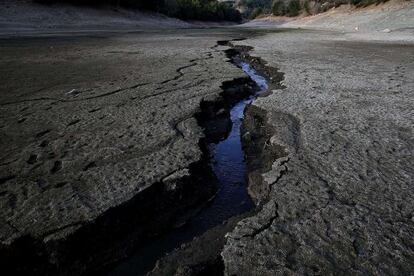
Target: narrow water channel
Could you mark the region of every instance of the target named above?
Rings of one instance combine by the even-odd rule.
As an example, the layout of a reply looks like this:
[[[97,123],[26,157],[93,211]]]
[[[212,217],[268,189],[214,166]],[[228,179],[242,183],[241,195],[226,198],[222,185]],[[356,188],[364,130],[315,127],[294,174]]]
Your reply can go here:
[[[255,98],[268,89],[268,85],[266,79],[259,75],[248,63],[240,62],[238,66],[257,84],[258,88],[255,95],[236,104],[231,110],[232,129],[227,138],[217,144],[210,144],[209,149],[211,157],[211,166],[219,181],[219,190],[217,194],[210,204],[203,209],[200,213],[185,225],[172,231],[165,235],[153,241],[117,266],[109,275],[125,276],[126,275],[144,275],[154,267],[156,261],[182,244],[190,241],[195,237],[200,235],[209,229],[224,222],[226,220],[232,217],[246,212],[252,209],[254,205],[247,192],[246,181],[247,172],[243,149],[242,150],[240,131],[245,109]]]

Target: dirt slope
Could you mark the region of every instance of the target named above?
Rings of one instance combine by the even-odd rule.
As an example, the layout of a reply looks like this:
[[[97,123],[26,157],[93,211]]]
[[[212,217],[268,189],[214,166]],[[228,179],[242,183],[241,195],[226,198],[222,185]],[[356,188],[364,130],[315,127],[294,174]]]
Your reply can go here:
[[[13,1],[8,0],[0,2],[0,35],[20,34],[38,32],[75,31],[102,30],[127,30],[163,28],[181,28],[191,26],[189,24],[177,19],[170,18],[156,13],[147,13],[107,7],[97,8],[77,7],[62,5],[55,5],[49,6],[34,4],[29,1]]]
[[[380,5],[375,5],[364,8],[356,8],[349,5],[345,5],[332,9],[327,12],[312,16],[304,16],[296,18],[280,17],[276,17],[272,16],[259,19],[245,24],[246,27],[257,28],[265,27],[290,28],[300,28],[324,30],[339,31],[347,34],[346,38],[355,38],[359,40],[389,40],[410,41],[414,40],[414,1],[394,0]]]

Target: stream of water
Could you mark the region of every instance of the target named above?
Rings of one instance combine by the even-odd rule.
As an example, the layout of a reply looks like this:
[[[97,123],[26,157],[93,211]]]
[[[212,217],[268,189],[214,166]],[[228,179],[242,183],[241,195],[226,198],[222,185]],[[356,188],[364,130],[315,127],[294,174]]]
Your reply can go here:
[[[210,144],[209,149],[211,157],[211,166],[219,181],[219,191],[211,203],[185,225],[179,228],[173,230],[140,249],[132,256],[117,266],[109,275],[125,276],[126,275],[143,275],[152,269],[158,259],[170,252],[184,243],[190,241],[195,237],[200,235],[209,229],[222,223],[231,217],[242,214],[252,209],[254,205],[247,192],[246,180],[247,170],[241,142],[240,130],[246,108],[255,98],[268,89],[267,81],[261,76],[247,63],[241,62],[239,65],[242,69],[251,79],[255,81],[259,89],[253,96],[238,103],[231,109],[232,130],[226,139],[216,144]]]

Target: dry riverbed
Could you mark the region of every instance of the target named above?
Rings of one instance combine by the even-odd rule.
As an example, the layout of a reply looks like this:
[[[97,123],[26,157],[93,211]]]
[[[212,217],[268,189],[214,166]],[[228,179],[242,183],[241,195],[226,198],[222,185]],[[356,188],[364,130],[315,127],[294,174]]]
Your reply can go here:
[[[204,30],[169,30],[117,35],[71,36],[67,35],[2,39],[1,47],[0,141],[2,149],[0,157],[0,252],[5,269],[17,269],[12,263],[19,261],[19,272],[35,271],[39,274],[95,273],[135,251],[147,240],[181,224],[216,193],[216,179],[209,166],[204,142],[219,140],[226,134],[229,103],[223,96],[223,87],[234,85],[233,92],[249,81],[241,69],[229,61],[234,50],[268,80],[271,89],[247,109],[241,133],[248,167],[249,192],[257,206],[256,210],[213,229],[159,262],[152,274],[177,273],[181,275],[193,275],[201,271],[237,275],[310,274],[404,274],[414,270],[413,171],[414,44],[406,42],[364,42],[347,39],[342,33],[298,30],[281,31],[227,28]],[[207,123],[213,120],[221,127],[217,129]],[[231,39],[248,38],[242,41]]]

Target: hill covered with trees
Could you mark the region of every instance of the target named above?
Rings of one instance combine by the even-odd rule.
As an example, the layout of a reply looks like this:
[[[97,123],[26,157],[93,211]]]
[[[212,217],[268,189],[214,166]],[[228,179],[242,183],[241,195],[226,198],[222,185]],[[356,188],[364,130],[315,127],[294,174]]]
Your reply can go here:
[[[302,13],[311,14],[315,14],[326,11],[334,7],[344,4],[349,4],[357,6],[367,6],[373,4],[377,4],[388,1],[386,0],[238,0],[237,5],[238,9],[241,10],[244,17],[252,19],[263,14],[272,14],[278,16],[296,16]]]
[[[242,18],[240,12],[233,7],[216,0],[34,0],[35,2],[43,4],[65,3],[77,5],[87,5],[91,6],[108,5],[130,8],[144,9],[163,13],[169,16],[175,17],[186,20],[224,21],[232,21],[239,22]]]

